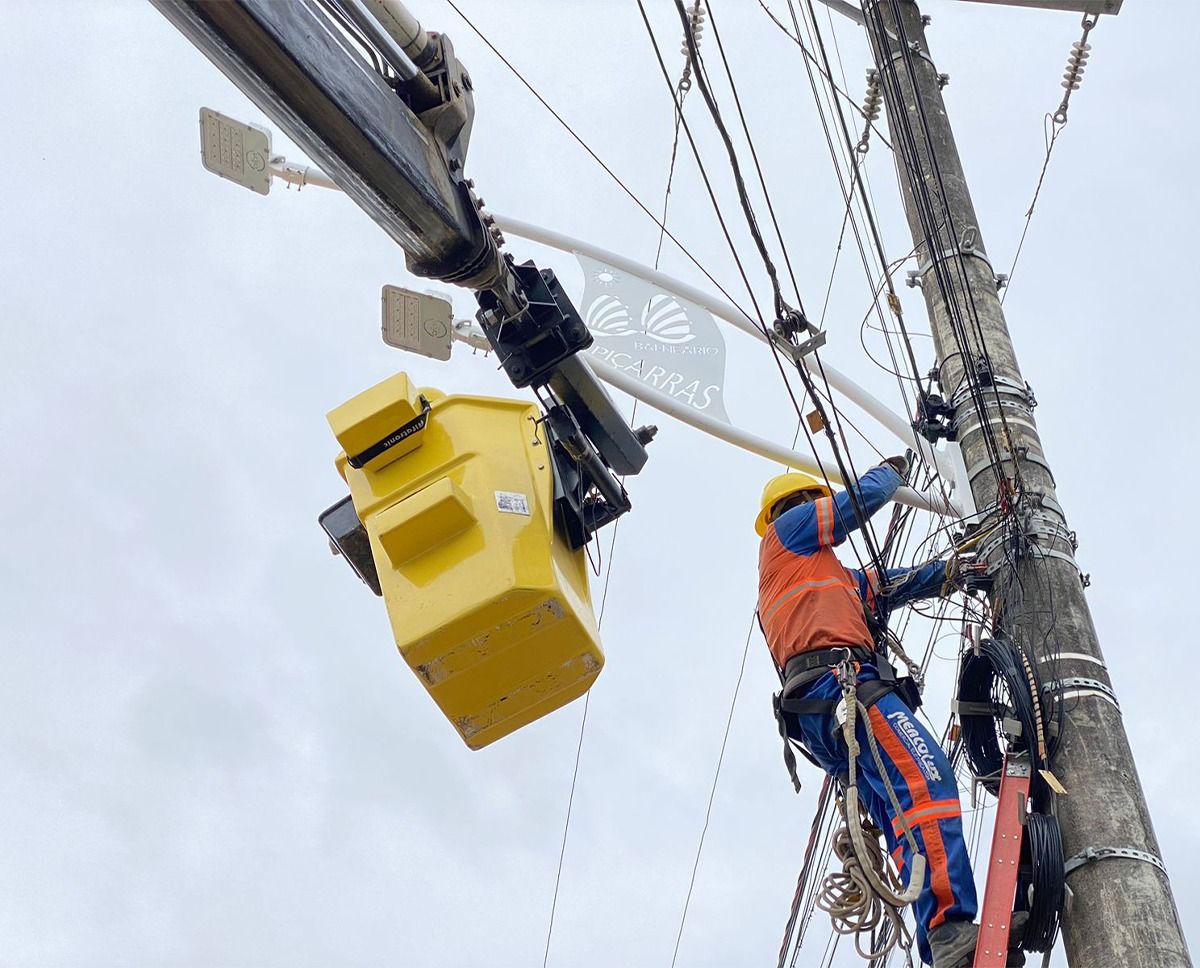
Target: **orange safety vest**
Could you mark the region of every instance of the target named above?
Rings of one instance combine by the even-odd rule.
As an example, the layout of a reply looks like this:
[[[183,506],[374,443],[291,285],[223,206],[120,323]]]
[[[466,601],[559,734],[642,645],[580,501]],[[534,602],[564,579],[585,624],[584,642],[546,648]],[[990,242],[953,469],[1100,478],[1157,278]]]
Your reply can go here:
[[[788,550],[782,543],[772,522],[760,547],[758,611],[768,646],[780,670],[794,656],[805,652],[845,645],[872,647],[872,637],[868,628],[856,576],[840,562],[831,546],[822,544],[814,554],[800,555]],[[832,508],[821,509],[832,516]]]

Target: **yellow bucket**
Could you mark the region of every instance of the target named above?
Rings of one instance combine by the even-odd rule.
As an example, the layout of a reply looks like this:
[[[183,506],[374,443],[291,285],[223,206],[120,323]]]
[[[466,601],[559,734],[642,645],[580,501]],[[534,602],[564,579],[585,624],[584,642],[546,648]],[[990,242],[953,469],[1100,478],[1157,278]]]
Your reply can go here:
[[[599,673],[604,661],[590,598],[585,551],[571,549],[555,529],[553,517],[553,469],[535,405],[519,401],[414,390],[405,374],[397,374],[330,412],[328,420],[343,450],[336,461],[370,541],[398,650],[470,748],[479,749],[583,695]]]

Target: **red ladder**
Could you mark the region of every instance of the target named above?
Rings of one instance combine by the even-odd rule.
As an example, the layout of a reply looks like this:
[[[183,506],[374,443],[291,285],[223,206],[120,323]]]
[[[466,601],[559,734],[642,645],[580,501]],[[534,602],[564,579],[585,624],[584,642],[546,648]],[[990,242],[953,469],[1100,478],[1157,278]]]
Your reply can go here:
[[[1003,762],[995,823],[986,881],[979,933],[973,968],[1003,968],[1007,961],[1009,932],[1015,897],[1021,848],[1031,775],[1030,761],[1026,754],[1006,754]]]

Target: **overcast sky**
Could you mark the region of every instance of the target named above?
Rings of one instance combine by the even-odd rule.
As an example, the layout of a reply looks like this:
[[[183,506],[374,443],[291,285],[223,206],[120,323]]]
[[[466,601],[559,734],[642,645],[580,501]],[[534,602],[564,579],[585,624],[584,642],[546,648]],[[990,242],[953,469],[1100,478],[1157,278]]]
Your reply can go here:
[[[515,394],[488,359],[460,350],[450,365],[401,356],[379,342],[379,286],[412,283],[397,247],[342,195],[311,189],[255,196],[201,169],[196,119],[201,104],[259,124],[267,120],[147,3],[1,1],[0,287],[4,550],[0,563],[0,962],[23,966],[540,965],[582,713],[581,701],[478,753],[468,752],[396,652],[383,607],[327,549],[315,516],[343,494],[324,413],[398,369],[446,391]],[[1038,392],[1038,421],[1091,585],[1089,596],[1192,949],[1200,947],[1192,710],[1195,704],[1195,366],[1196,77],[1180,39],[1195,12],[1182,0],[1132,0],[1093,32],[1094,56],[1058,146],[1006,308],[1025,376]],[[756,498],[774,466],[663,419],[647,470],[629,484],[636,510],[620,523],[603,632],[608,663],[591,696],[549,962],[559,966],[669,965],[755,600]],[[774,672],[759,639],[752,641],[677,963],[696,967],[775,964],[820,777],[791,792],[768,704]],[[988,248],[1000,268],[1009,264],[1043,157],[1042,115],[1053,108],[1078,16],[929,0],[932,43]],[[660,204],[670,151],[671,107],[634,3],[464,0],[463,8],[652,208]],[[448,31],[475,81],[477,117],[467,166],[491,208],[652,262],[658,232],[440,0],[413,0],[427,27]],[[809,311],[822,305],[842,204],[800,59],[753,0],[719,0],[716,11]],[[727,406],[733,421],[786,445],[795,417],[759,346],[730,331]],[[827,357],[899,409],[896,383],[867,360],[857,332],[869,300],[861,268],[846,252],[829,305]],[[681,153],[670,224],[732,293],[743,296],[693,164]],[[886,150],[875,146],[869,170],[890,256],[910,249]],[[856,27],[837,24],[850,92],[859,99],[868,56]],[[731,217],[729,177],[694,94],[688,111]],[[673,4],[652,0],[653,15],[673,71],[683,66]],[[512,252],[555,266],[577,291],[581,275],[566,256],[512,239]],[[953,643],[945,643],[930,708],[945,719]],[[910,323],[923,329],[920,294],[902,291]],[[829,932],[818,916],[809,931],[813,964]],[[698,283],[684,259],[668,250],[663,268]],[[304,160],[277,129],[274,148]]]

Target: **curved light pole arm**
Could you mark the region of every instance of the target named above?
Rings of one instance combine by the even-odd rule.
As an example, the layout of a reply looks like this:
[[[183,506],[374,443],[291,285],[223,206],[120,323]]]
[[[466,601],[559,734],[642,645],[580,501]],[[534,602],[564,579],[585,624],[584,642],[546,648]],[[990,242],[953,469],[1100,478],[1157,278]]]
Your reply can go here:
[[[830,480],[844,486],[845,482],[837,472],[828,472],[811,456],[800,453],[711,417],[693,407],[685,405],[594,355],[581,352],[579,359],[601,380],[639,400],[654,409],[707,434],[748,452],[819,477],[828,476]],[[963,513],[955,503],[936,493],[923,493],[905,486],[894,496],[897,502],[928,511],[960,517]],[[486,337],[470,320],[457,320],[452,327],[453,339],[485,351],[492,349]]]
[[[580,354],[580,358],[600,379],[673,418],[746,451],[818,477],[828,476],[831,481],[845,486],[846,482],[836,472],[823,469],[813,457],[792,450],[708,416],[694,408],[678,403],[668,396],[656,391],[643,382],[589,354]],[[904,486],[894,495],[897,502],[935,513],[961,516],[961,510],[938,494],[926,494]]]
[[[507,216],[495,215],[495,223],[502,231],[567,252],[583,254],[650,282],[693,302],[764,344],[768,339],[756,323],[730,303],[713,296],[681,280],[584,241]],[[739,448],[819,476],[823,473],[814,459],[709,417],[691,407],[684,406],[591,355],[582,357],[596,376],[662,412]],[[949,458],[933,449],[927,441],[915,434],[908,422],[831,364],[821,365],[828,383],[907,444],[916,448],[948,480],[956,480],[955,468]],[[271,174],[298,187],[309,185],[337,190],[338,186],[318,168],[290,164],[281,156],[271,159]],[[896,494],[898,502],[938,513],[962,514],[961,509],[939,495],[926,495],[906,487]],[[467,329],[456,325],[456,338],[464,339]],[[844,484],[838,476],[830,475],[831,480]],[[805,359],[804,364],[811,372],[815,372]]]
[[[619,254],[545,228],[505,216],[495,215],[496,225],[504,232],[565,251],[583,254],[647,281],[694,303],[761,342],[767,343],[767,338],[760,327],[732,304],[678,279],[638,263]],[[818,370],[805,358],[804,365],[814,376],[827,378],[831,388],[835,389],[890,431],[906,445],[914,448],[948,480],[955,481],[953,465],[947,457],[933,449],[927,441],[917,435],[908,421],[891,410],[881,401],[835,367],[825,362]]]

